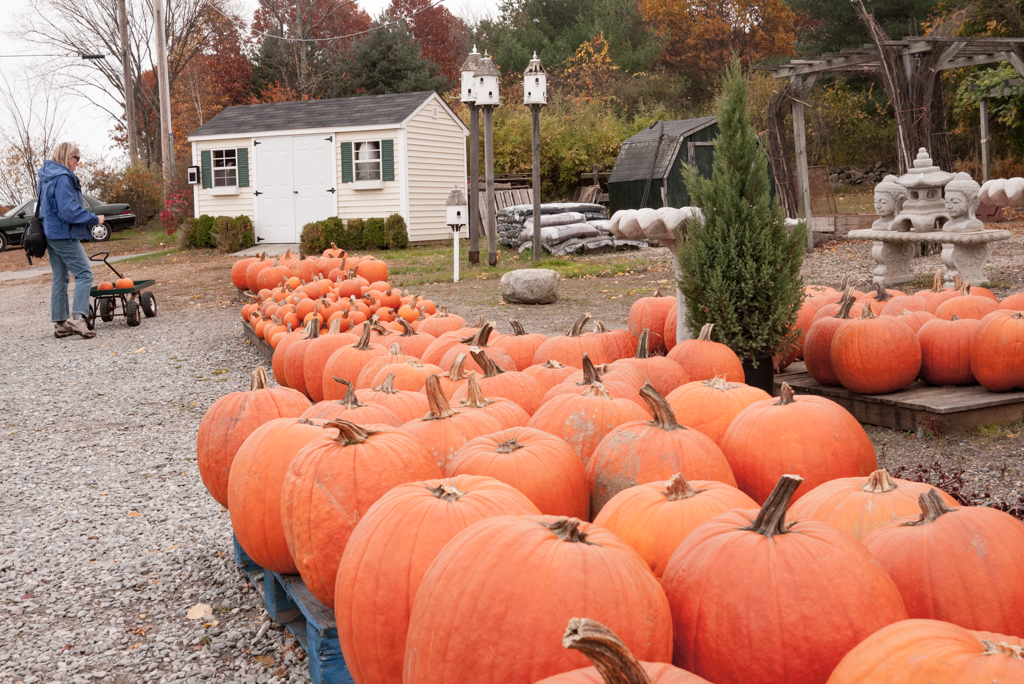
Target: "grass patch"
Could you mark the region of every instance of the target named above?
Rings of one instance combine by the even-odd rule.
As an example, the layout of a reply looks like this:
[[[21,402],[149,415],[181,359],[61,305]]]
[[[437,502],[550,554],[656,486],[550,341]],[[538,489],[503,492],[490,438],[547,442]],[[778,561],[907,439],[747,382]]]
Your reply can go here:
[[[118,268],[120,264],[136,263],[145,261],[180,252],[181,250],[174,248],[147,254],[140,255],[123,259],[113,263],[114,267]],[[93,262],[101,267],[105,265],[101,262]]]
[[[854,186],[843,185],[836,188],[834,193],[837,207],[837,212],[841,214],[854,213],[875,213],[873,203],[874,199],[873,186],[868,185]]]

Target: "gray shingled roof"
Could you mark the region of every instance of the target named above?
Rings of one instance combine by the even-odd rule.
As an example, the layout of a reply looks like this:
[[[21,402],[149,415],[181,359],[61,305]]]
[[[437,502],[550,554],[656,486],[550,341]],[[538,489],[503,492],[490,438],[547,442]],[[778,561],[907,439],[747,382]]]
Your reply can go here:
[[[228,107],[191,133],[189,137],[200,136],[241,134],[303,129],[384,125],[401,123],[434,94],[433,90],[408,93],[358,96],[343,98],[236,106]]]
[[[618,155],[609,180],[610,183],[640,180],[646,180],[651,174],[651,164],[654,151],[658,144],[659,126],[655,125],[636,134],[623,142]],[[653,178],[665,178],[671,169],[683,139],[716,120],[714,116],[683,120],[665,121],[663,127],[664,135],[654,168]]]

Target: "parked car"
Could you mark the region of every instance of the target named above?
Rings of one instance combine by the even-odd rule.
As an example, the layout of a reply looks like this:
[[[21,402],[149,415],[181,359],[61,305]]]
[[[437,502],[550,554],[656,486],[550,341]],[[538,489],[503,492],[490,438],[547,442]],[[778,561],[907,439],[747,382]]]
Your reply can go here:
[[[83,207],[92,213],[106,216],[105,224],[93,226],[91,230],[93,241],[105,241],[109,239],[112,232],[126,229],[135,225],[136,217],[130,211],[129,205],[124,203],[108,204],[83,193]],[[36,199],[32,198],[4,214],[0,219],[0,253],[10,246],[20,246],[23,242],[24,233],[36,210]]]

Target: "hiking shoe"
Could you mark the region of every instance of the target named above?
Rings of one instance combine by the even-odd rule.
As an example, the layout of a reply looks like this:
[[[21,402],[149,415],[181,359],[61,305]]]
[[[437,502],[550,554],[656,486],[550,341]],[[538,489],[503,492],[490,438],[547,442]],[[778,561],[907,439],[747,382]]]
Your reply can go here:
[[[65,326],[73,333],[85,338],[91,338],[95,337],[95,333],[93,330],[89,330],[85,317],[80,313],[75,313],[65,322]]]
[[[66,322],[54,322],[54,336],[57,338],[61,338],[69,336],[75,333],[74,331],[66,325]]]

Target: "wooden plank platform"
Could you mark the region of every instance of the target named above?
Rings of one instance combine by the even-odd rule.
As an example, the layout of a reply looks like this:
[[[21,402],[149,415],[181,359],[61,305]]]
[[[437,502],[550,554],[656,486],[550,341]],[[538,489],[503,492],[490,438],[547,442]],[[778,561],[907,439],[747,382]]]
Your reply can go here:
[[[320,602],[310,593],[298,575],[284,575],[266,570],[252,561],[242,549],[235,537],[233,541],[236,563],[263,598],[266,609],[272,620],[284,626],[306,650],[310,678],[316,684],[354,684],[348,669],[341,652],[333,610]]]
[[[253,326],[249,323],[243,320],[243,332],[247,338],[262,354],[268,363],[272,361],[274,350],[268,342],[257,336]]]
[[[884,426],[903,431],[915,432],[920,429],[938,436],[962,433],[987,424],[1008,424],[1024,418],[1024,392],[994,393],[978,385],[958,387],[935,387],[918,380],[902,391],[884,395],[860,395],[841,387],[826,386],[818,383],[809,376],[803,362],[791,364],[786,371],[775,376],[775,393],[778,394],[782,382],[786,382],[799,394],[812,394],[826,397],[842,405],[862,423]]]

